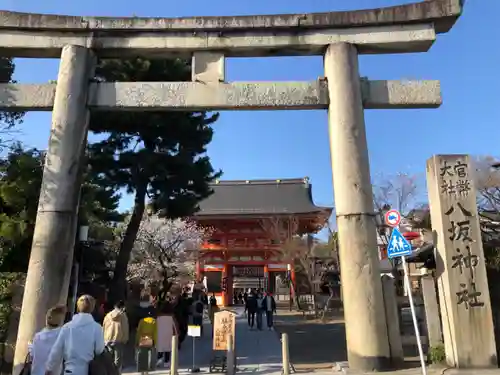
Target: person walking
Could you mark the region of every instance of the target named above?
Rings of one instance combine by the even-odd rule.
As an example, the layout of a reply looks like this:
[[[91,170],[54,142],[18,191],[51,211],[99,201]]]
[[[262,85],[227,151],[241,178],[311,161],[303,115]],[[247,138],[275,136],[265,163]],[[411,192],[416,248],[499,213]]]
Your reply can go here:
[[[141,375],[145,375],[152,371],[156,370],[156,364],[157,362],[155,346],[157,342],[157,327],[156,320],[153,315],[154,314],[152,310],[150,310],[147,317],[141,319],[137,328],[136,340],[137,352],[136,356],[137,370]]]
[[[74,375],[88,375],[89,371],[89,364],[96,356],[101,354],[105,348],[103,330],[101,326],[93,318],[92,313],[95,308],[95,299],[89,295],[83,295],[77,299],[77,313],[73,316],[71,321],[65,324],[61,329],[55,343],[50,352],[46,367],[46,375],[59,375],[60,364],[64,362],[64,373]]]
[[[216,298],[214,293],[213,292],[209,300],[209,304],[212,305],[213,303],[214,300],[216,305],[217,305],[217,303]]]
[[[259,292],[256,299],[257,301],[257,307],[256,316],[257,324],[257,328],[260,332],[262,329],[263,319],[264,309],[265,311],[264,300],[264,296]]]
[[[103,321],[104,341],[112,356],[119,373],[121,373],[123,365],[123,357],[125,346],[129,339],[129,321],[125,309],[125,305],[124,301],[118,301],[115,305],[113,310],[106,315]]]
[[[36,334],[35,335],[32,342],[29,346],[29,355],[31,359],[31,375],[45,375],[46,367],[51,350],[55,343],[58,337],[66,315],[66,306],[61,305],[49,309],[46,315],[46,327]],[[60,374],[62,370],[62,362],[60,365],[55,367],[55,373]]]
[[[255,322],[255,315],[257,312],[258,308],[257,299],[256,295],[252,292],[248,297],[246,302],[245,305],[245,311],[247,315],[247,319],[249,328],[251,330],[253,330]]]
[[[178,349],[180,350],[183,342],[187,336],[189,317],[189,306],[190,300],[186,297],[182,297],[181,294],[173,297],[172,301],[174,316],[177,323],[178,329]]]
[[[271,330],[273,329],[273,325],[274,321],[273,316],[276,312],[276,303],[274,298],[272,295],[272,293],[268,292],[264,300],[264,308],[266,315],[266,320],[268,329]]]
[[[158,315],[156,319],[157,329],[157,342],[156,346],[157,356],[157,367],[167,367],[170,361],[172,348],[172,336],[177,335],[178,331],[177,324],[173,312],[173,308],[171,304],[164,301],[160,307]]]

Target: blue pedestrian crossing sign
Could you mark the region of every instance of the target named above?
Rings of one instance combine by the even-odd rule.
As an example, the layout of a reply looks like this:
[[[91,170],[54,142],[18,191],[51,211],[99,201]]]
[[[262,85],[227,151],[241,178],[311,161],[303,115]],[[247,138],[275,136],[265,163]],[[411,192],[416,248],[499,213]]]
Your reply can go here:
[[[387,254],[388,258],[392,258],[409,255],[412,253],[412,246],[406,239],[398,229],[394,228],[388,244],[387,250]]]

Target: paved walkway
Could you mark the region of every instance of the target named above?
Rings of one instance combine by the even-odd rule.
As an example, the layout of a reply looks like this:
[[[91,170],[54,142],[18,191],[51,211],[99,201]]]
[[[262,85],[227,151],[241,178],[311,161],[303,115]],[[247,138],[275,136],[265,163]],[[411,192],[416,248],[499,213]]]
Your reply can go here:
[[[232,310],[237,314],[236,323],[236,338],[235,347],[237,359],[237,368],[238,374],[254,374],[279,375],[281,372],[281,343],[277,333],[266,329],[262,331],[250,331],[247,325],[247,321],[242,308],[237,307]],[[200,368],[202,373],[208,373],[209,364],[213,356],[211,332],[211,326],[209,322],[204,322],[204,336],[196,339],[195,346],[195,365]],[[179,354],[179,374],[187,374],[192,367],[193,359],[193,339],[189,336],[184,343]],[[159,375],[168,374],[170,369],[167,368],[152,372],[149,374]],[[135,374],[135,368],[131,366],[124,369],[124,373]]]

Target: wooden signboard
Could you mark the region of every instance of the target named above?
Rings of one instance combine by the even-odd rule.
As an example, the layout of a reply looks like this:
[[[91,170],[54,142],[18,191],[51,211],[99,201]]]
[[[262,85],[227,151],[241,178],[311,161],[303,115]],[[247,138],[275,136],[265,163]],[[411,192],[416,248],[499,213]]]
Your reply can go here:
[[[214,314],[214,327],[213,346],[213,350],[220,351],[225,351],[228,349],[227,344],[227,338],[228,334],[232,334],[233,342],[235,337],[235,314],[229,311],[221,311]]]

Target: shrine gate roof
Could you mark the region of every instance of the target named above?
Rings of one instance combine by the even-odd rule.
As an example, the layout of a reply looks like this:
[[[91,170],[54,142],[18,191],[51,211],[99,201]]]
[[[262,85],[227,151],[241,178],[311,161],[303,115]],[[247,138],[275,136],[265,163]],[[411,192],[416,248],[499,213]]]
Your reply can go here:
[[[296,28],[300,29],[343,28],[422,23],[433,23],[437,33],[447,32],[453,25],[462,12],[464,0],[426,0],[412,3],[388,7],[358,10],[317,13],[262,15],[242,16],[162,18],[126,17],[89,17],[0,11],[0,29],[21,29],[25,31],[40,30],[71,31],[123,32],[140,31],[158,32],[173,31],[202,31],[270,29]]]
[[[211,185],[213,192],[211,196],[200,203],[200,209],[194,217],[221,216],[245,216],[282,215],[299,214],[330,213],[332,209],[314,205],[312,197],[312,187],[307,178],[302,179],[260,180],[219,181]]]

